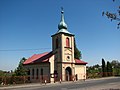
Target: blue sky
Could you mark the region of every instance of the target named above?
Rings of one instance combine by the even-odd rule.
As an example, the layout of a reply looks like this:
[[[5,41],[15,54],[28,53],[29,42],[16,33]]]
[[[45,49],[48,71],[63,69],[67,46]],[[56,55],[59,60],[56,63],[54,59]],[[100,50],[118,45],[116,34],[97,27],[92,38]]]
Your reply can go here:
[[[120,0],[116,0],[113,4],[112,0],[0,0],[0,70],[14,70],[17,66],[19,62],[22,57],[26,57],[27,58],[34,54],[42,53],[44,52],[51,51],[52,46],[51,39],[51,35],[55,34],[57,32],[58,28],[58,24],[60,21],[61,13],[61,6],[64,7],[65,21],[67,23],[68,27],[68,31],[74,34],[75,34],[76,41],[78,49],[81,50],[82,54],[82,59],[87,62],[88,62],[88,66],[89,65],[101,64],[101,59],[103,58],[107,61],[116,60],[120,60],[120,30],[115,28],[117,28],[117,22],[114,21],[112,22],[105,17],[101,16],[102,11],[107,11],[115,12],[120,4]],[[27,49],[40,49],[38,50],[25,50]],[[17,50],[19,51],[11,51],[13,50]],[[4,51],[4,50],[8,50],[9,51]]]

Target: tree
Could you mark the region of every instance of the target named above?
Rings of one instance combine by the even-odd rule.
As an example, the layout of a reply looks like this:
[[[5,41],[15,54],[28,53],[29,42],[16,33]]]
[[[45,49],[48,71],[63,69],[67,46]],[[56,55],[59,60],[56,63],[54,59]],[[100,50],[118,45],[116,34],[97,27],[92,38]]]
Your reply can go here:
[[[107,63],[107,74],[108,76],[112,76],[112,66],[110,62],[108,60]]]
[[[101,77],[101,66],[97,64],[92,66],[87,66],[87,74],[88,78],[96,78]]]
[[[120,76],[120,62],[116,60],[113,60],[111,63],[113,71],[113,74],[117,76]]]
[[[106,75],[106,70],[105,61],[102,57],[102,69],[103,77],[107,76]]]
[[[118,29],[120,28],[119,25],[120,27],[120,7],[119,5],[117,12],[116,13],[112,13],[108,11],[104,12],[102,12],[102,16],[105,16],[103,15],[108,16],[106,17],[112,21],[114,20],[118,22],[117,30]],[[115,2],[115,0],[112,1]]]
[[[74,37],[74,55],[75,59],[81,59],[82,57],[81,51],[79,51],[76,45],[76,42]]]
[[[27,59],[23,57],[20,61],[18,66],[16,70],[15,69],[15,74],[13,75],[18,76],[22,76],[27,75],[26,70],[23,65],[23,62],[27,61],[25,60]]]

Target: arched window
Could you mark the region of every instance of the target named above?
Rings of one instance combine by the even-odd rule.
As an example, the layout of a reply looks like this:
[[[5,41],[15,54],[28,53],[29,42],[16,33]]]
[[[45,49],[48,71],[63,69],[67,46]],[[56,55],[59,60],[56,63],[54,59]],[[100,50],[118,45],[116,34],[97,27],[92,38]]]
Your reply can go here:
[[[70,42],[68,36],[66,39],[66,47],[70,47]]]
[[[58,47],[58,37],[56,40],[56,50]]]

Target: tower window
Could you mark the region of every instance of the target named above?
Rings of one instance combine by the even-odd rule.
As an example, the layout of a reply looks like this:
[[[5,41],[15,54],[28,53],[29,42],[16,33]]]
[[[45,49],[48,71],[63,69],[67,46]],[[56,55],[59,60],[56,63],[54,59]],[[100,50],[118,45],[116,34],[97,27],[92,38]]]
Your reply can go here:
[[[67,56],[67,60],[70,60],[70,56]]]
[[[66,47],[70,47],[70,44],[68,36],[66,39]]]
[[[56,40],[56,50],[58,47],[58,37]]]
[[[68,57],[67,55],[67,59],[70,59],[69,55]]]

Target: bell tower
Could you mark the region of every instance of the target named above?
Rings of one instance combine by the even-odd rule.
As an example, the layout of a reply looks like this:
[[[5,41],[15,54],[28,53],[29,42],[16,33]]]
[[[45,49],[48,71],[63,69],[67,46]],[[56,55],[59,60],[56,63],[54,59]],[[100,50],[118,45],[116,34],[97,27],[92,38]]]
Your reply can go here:
[[[74,55],[74,35],[69,32],[68,29],[66,22],[65,24],[64,16],[64,12],[62,7],[61,14],[61,19],[59,24],[58,25],[58,30],[55,34],[51,36],[52,38],[52,50],[55,56],[54,65],[54,69],[56,73],[57,71],[58,77],[58,79],[60,79],[64,81],[65,79],[66,81],[66,71],[67,73],[66,69],[68,68],[70,69],[70,73],[68,70],[68,74],[72,76],[73,74],[74,76],[74,66],[75,68],[74,62],[75,64]],[[70,78],[69,79],[70,81]]]

